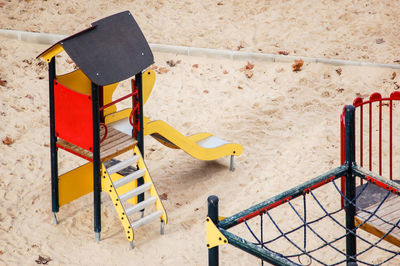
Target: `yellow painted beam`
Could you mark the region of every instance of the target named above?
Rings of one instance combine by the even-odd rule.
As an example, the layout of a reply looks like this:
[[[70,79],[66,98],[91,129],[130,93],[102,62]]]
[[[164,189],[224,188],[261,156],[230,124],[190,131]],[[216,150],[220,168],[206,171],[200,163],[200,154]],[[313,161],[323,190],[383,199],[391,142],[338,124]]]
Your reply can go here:
[[[149,69],[142,73],[142,80],[143,98],[143,105],[145,104],[149,97],[155,84],[156,75],[155,74],[154,70]]]
[[[50,62],[52,58],[63,51],[64,51],[64,49],[60,44],[56,44],[43,53],[41,56],[45,61]]]
[[[355,226],[360,226],[360,228],[379,238],[382,238],[387,233],[380,230],[376,227],[368,223],[361,224],[364,222],[362,220],[356,217],[355,218]],[[391,234],[389,234],[383,239],[386,241],[387,241],[392,244],[398,246],[396,247],[400,247],[400,239],[399,239]]]

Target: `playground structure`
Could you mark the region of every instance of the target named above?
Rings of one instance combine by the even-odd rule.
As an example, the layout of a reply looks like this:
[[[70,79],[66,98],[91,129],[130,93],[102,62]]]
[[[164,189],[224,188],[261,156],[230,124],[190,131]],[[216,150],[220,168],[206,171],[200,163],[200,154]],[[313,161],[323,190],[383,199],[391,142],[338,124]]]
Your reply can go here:
[[[213,160],[222,156],[239,156],[243,150],[240,145],[226,142],[206,133],[198,134],[187,138],[162,122],[152,122],[143,115],[143,106],[150,94],[155,82],[155,72],[146,69],[154,62],[153,54],[143,34],[129,11],[125,11],[94,22],[91,27],[58,42],[38,56],[49,62],[50,135],[52,208],[54,223],[58,223],[56,214],[61,207],[93,191],[94,217],[94,228],[96,241],[100,241],[101,225],[101,191],[108,193],[118,214],[131,248],[133,248],[134,230],[156,220],[161,221],[161,234],[164,234],[164,226],[168,221],[166,212],[144,161],[144,135],[151,135],[166,145],[173,148],[181,148],[195,157],[204,160]],[[84,159],[89,162],[66,173],[58,175],[58,149],[62,149]],[[56,75],[56,55],[65,51],[76,64],[79,69],[64,75]],[[132,77],[132,92],[114,101],[113,94],[119,82]],[[118,111],[115,104],[126,99],[131,99],[133,107]],[[144,215],[144,209],[150,210],[149,215]],[[125,157],[122,161],[118,159],[121,155]],[[234,161],[231,157],[231,169]]]
[[[208,198],[208,215],[206,222],[209,265],[218,265],[219,258],[218,247],[225,244],[230,244],[262,260],[277,265],[309,265],[313,262],[323,265],[336,265],[344,263],[351,265],[363,264],[368,265],[382,264],[392,260],[400,255],[398,248],[399,216],[398,203],[400,192],[400,184],[364,168],[356,164],[356,122],[354,106],[346,106],[341,118],[342,132],[342,165],[317,177],[247,209],[226,218],[220,217],[218,212],[218,199],[215,195]],[[317,199],[322,196],[337,194],[341,198],[342,204],[324,204]],[[366,104],[377,102],[381,112],[383,98],[374,93]],[[248,232],[244,238],[227,230],[231,229],[239,230],[240,225],[246,226],[242,231]],[[390,117],[392,117],[392,101],[398,99],[398,93],[394,92],[389,99]],[[285,220],[290,219],[289,225],[284,225],[279,222],[283,214]],[[362,106],[362,100],[356,99],[358,106]],[[357,181],[365,183],[356,188]],[[377,191],[380,193],[377,199],[373,193]],[[382,159],[378,159],[378,168],[381,164]],[[370,152],[371,158],[377,154]],[[333,232],[343,232],[334,236]],[[383,122],[380,116],[378,124]],[[378,153],[378,157],[382,158],[382,153]],[[308,211],[312,205],[312,212]],[[345,182],[336,182],[340,179]],[[259,231],[252,228],[258,227]],[[376,251],[380,254],[377,258]]]

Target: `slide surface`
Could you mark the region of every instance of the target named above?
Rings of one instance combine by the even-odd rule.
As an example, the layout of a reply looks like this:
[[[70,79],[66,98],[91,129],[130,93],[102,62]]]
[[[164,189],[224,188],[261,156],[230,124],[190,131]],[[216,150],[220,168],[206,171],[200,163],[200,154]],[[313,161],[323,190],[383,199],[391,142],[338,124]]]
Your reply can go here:
[[[146,117],[144,117],[144,135],[150,135],[161,143],[170,148],[181,149],[193,157],[202,160],[214,160],[226,156],[233,155],[238,156],[243,152],[243,147],[239,144],[231,143],[216,137],[209,133],[200,133],[186,137],[175,129],[163,121],[159,120],[155,121],[151,121]],[[127,134],[131,134],[132,128],[127,118],[108,124],[118,130],[126,133]]]
[[[163,121],[148,121],[145,122],[144,129],[144,135],[150,135],[163,144],[171,148],[177,148],[181,149],[193,157],[202,160],[214,160],[224,156],[233,155],[238,156],[243,152],[243,147],[239,144],[231,143],[216,137],[209,133],[200,133],[187,137],[182,134],[172,127]]]

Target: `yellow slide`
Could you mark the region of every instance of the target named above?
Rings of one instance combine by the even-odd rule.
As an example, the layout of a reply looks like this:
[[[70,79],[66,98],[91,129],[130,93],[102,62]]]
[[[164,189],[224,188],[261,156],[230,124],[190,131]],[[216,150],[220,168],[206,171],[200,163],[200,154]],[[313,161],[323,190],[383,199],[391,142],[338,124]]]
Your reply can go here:
[[[228,142],[216,137],[209,133],[201,133],[186,137],[169,125],[163,121],[152,121],[145,119],[144,128],[144,135],[150,135],[166,146],[172,148],[181,149],[195,158],[202,160],[214,160],[224,156],[233,155],[239,156],[243,152],[243,148],[241,145]]]
[[[231,156],[231,164],[230,168],[233,172],[233,156],[240,156],[244,148],[239,144],[231,143],[216,137],[209,133],[200,133],[186,137],[175,129],[163,121],[159,120],[155,121],[151,121],[146,117],[144,117],[144,135],[150,135],[161,143],[170,148],[181,149],[193,157],[202,160],[214,160],[224,156]],[[131,134],[132,130],[132,127],[129,121],[130,108],[117,113],[124,118],[111,122],[113,120],[106,121],[107,125],[127,134]]]
[[[209,133],[200,133],[187,137],[182,134],[162,120],[152,121],[148,118],[144,116],[144,135],[150,135],[161,143],[170,148],[181,149],[196,159],[205,160],[214,160],[226,156],[231,156],[231,164],[230,168],[233,172],[233,156],[240,156],[244,148],[239,144],[231,143],[216,137]],[[106,123],[118,130],[131,135],[132,127],[129,122],[130,109],[126,109],[106,117]],[[146,102],[150,94],[155,83],[155,72],[152,70],[148,70],[143,73],[143,104]]]

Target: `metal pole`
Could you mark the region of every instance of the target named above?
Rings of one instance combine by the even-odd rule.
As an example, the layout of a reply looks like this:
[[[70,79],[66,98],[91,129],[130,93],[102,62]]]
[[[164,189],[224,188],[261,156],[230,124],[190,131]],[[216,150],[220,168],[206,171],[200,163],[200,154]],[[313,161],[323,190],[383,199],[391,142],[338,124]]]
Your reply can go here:
[[[58,175],[58,156],[56,142],[57,144],[57,137],[55,131],[55,114],[54,91],[54,84],[56,76],[56,66],[55,57],[53,57],[49,64],[49,101],[50,123],[50,142],[51,164],[51,184],[52,206],[52,210],[54,219],[53,223],[57,224],[57,219],[56,214],[59,210],[59,198]]]
[[[347,105],[345,108],[345,164],[349,167],[347,172],[345,186],[346,196],[349,201],[345,204],[346,216],[346,226],[347,230],[346,241],[346,259],[347,265],[356,265],[356,236],[355,223],[354,219],[356,214],[355,207],[355,202],[353,202],[355,198],[355,192],[356,188],[355,181],[355,177],[352,172],[353,172],[353,167],[355,164],[355,107],[351,105]]]
[[[135,75],[135,85],[137,86],[138,90],[138,91],[139,113],[138,111],[139,117],[136,118],[139,119],[139,123],[140,125],[137,134],[138,147],[142,155],[142,156],[144,160],[144,144],[143,123],[143,97],[142,78],[142,74],[141,72]],[[142,177],[137,180],[137,186],[143,185],[144,181],[143,177]],[[144,193],[138,195],[138,202],[140,202],[144,201],[145,197],[144,198]],[[142,210],[142,217],[144,213],[144,210]]]
[[[101,223],[101,191],[100,168],[100,138],[99,133],[100,129],[99,104],[99,88],[96,84],[92,83],[92,105],[93,127],[93,179],[94,211],[94,229],[95,233],[96,241],[100,241]]]
[[[139,117],[138,117],[140,124],[138,135],[137,134],[138,147],[141,152],[143,157],[144,157],[144,144],[143,125],[143,97],[142,78],[142,74],[141,72],[135,75],[135,83],[138,88],[138,92],[139,110]]]
[[[219,200],[217,196],[213,195],[208,197],[207,202],[208,200],[208,216],[212,221],[214,224],[218,225],[219,220],[218,219],[219,214],[218,213],[218,204]],[[219,264],[219,251],[218,246],[208,249],[208,256],[209,266],[218,266]]]

